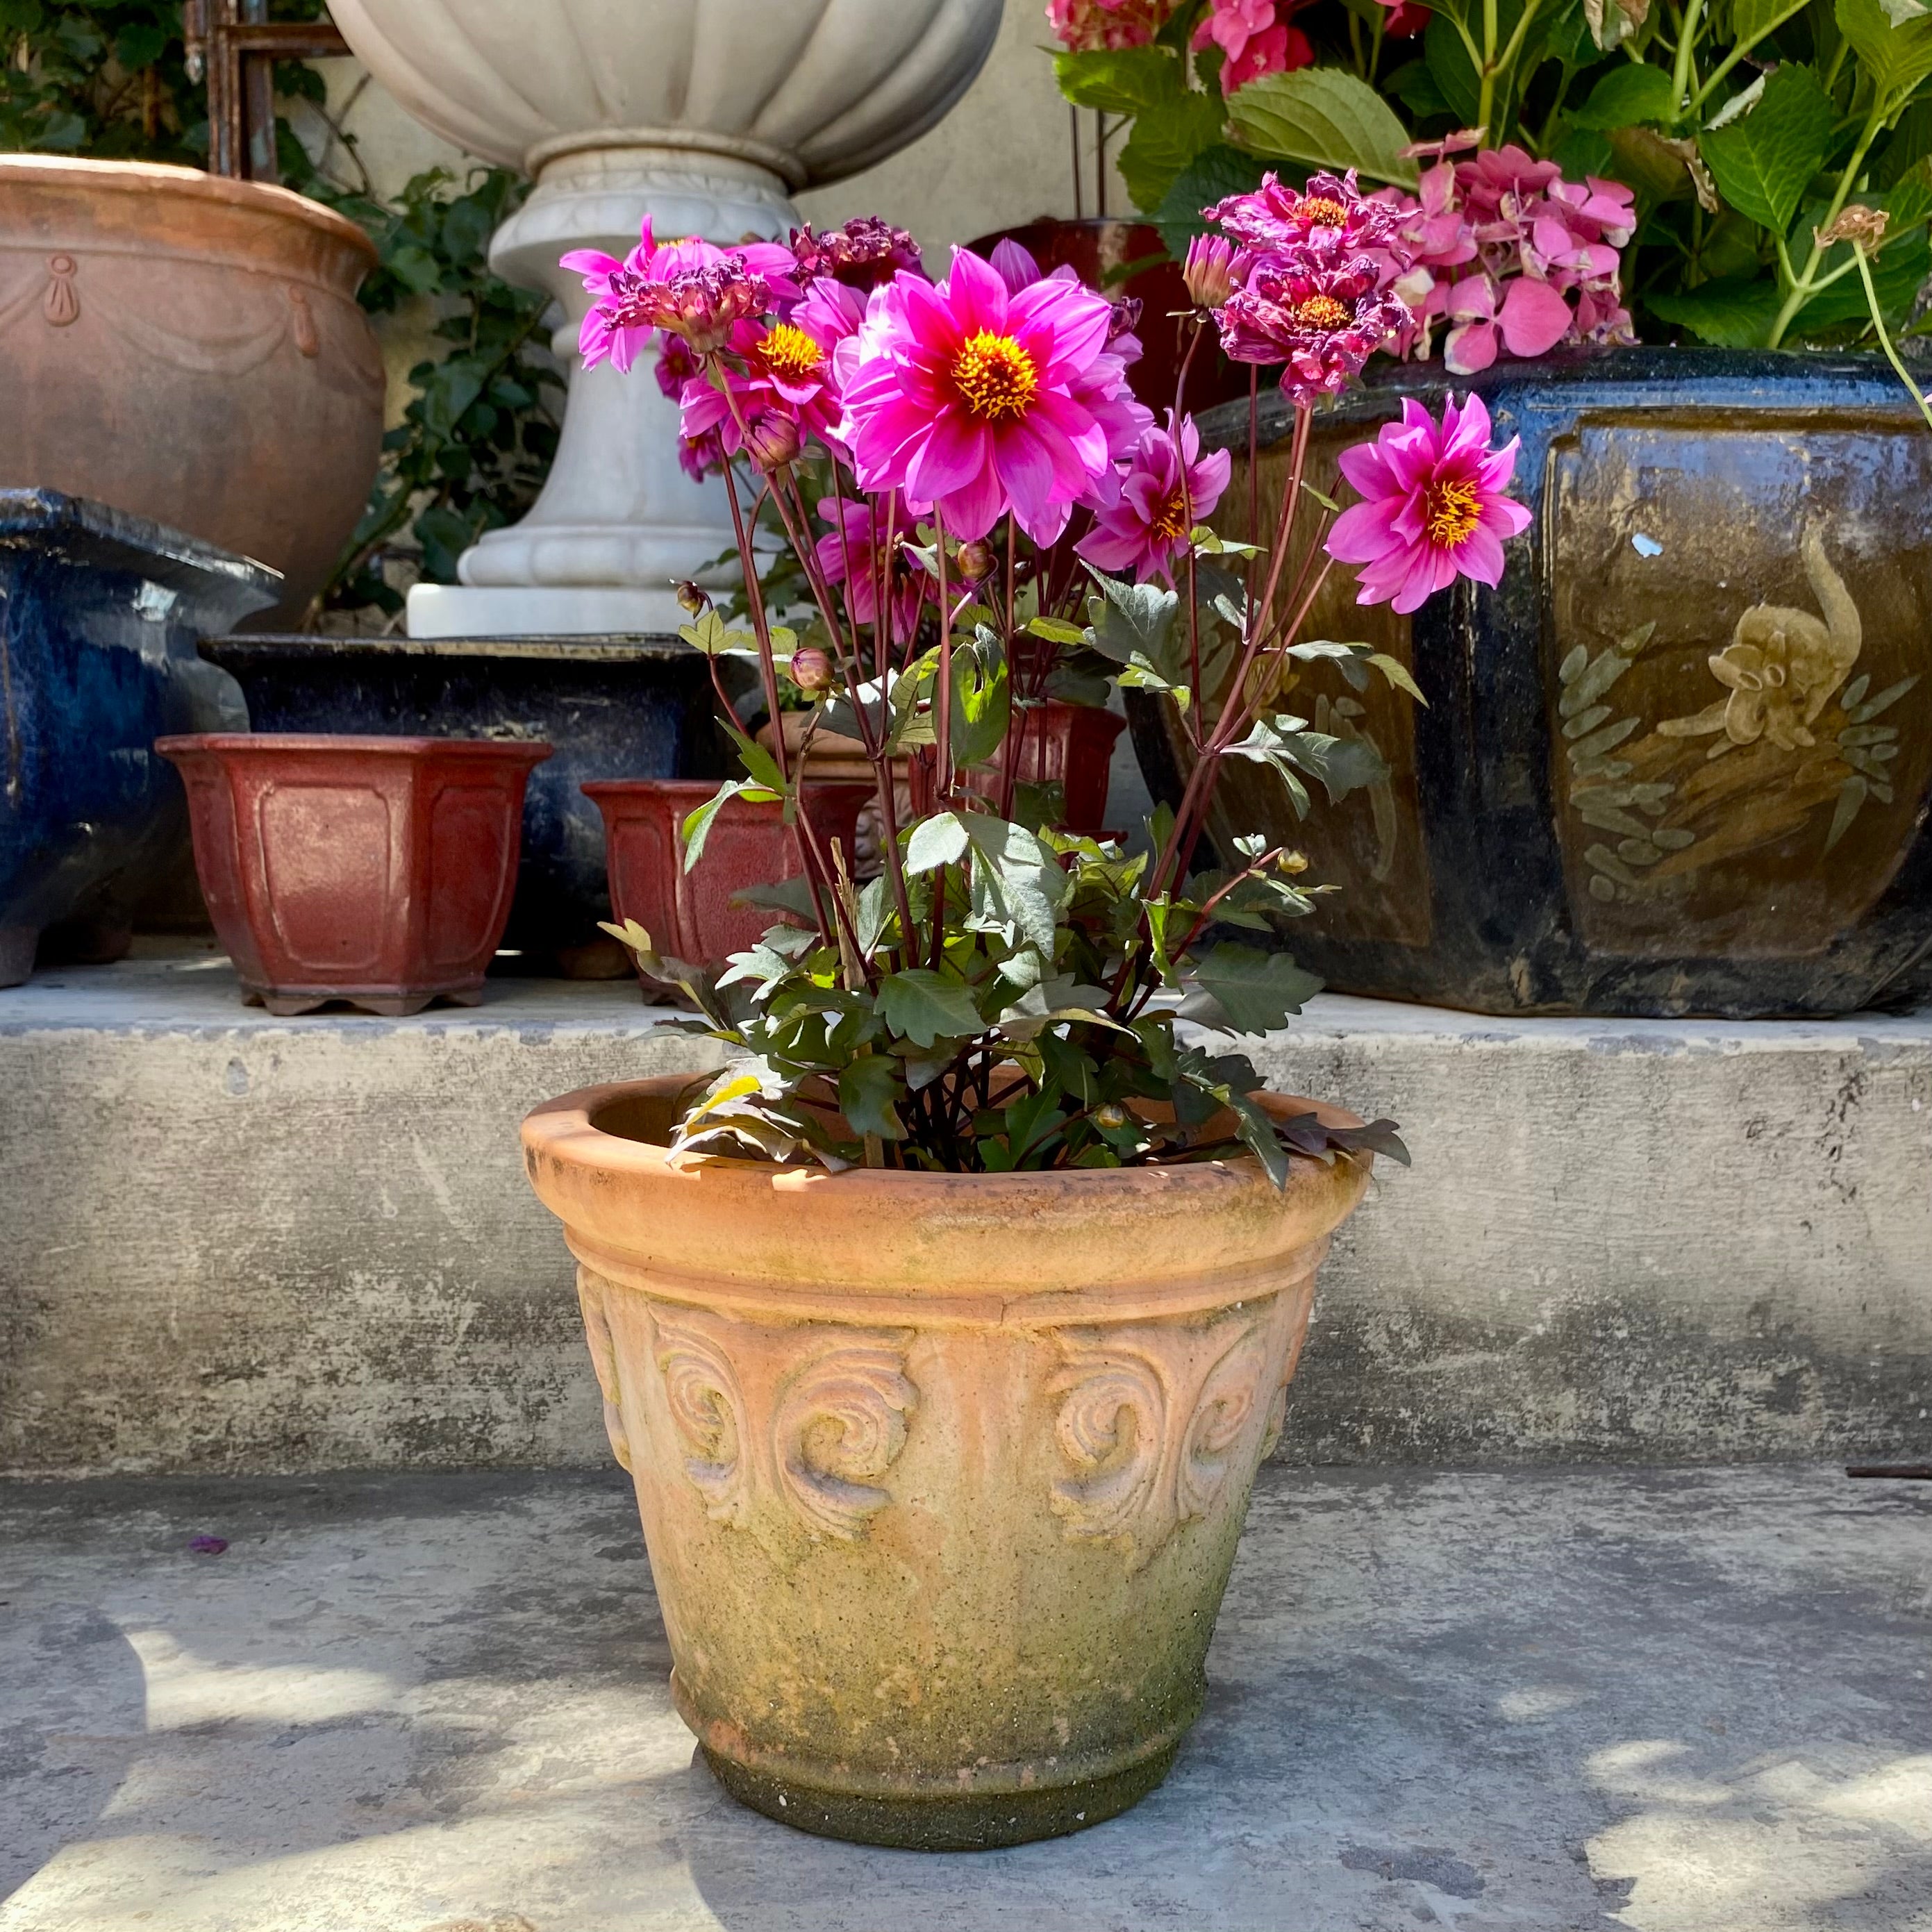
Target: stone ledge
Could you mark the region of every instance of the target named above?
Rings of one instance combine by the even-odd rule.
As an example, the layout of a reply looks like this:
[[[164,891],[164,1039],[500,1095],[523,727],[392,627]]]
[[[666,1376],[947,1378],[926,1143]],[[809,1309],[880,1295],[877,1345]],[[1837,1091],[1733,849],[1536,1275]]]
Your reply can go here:
[[[0,1468],[20,1474],[598,1464],[607,1456],[559,1232],[523,1183],[514,1127],[531,1104],[596,1080],[710,1064],[711,1043],[667,1030],[628,984],[493,981],[488,1004],[389,1022],[344,1012],[280,1021],[240,1004],[225,960],[179,951],[110,968],[69,969],[0,994]],[[1921,1451],[1932,1430],[1932,1015],[1798,1023],[1512,1020],[1325,995],[1254,1054],[1270,1083],[1401,1119],[1418,1164],[1388,1171],[1329,1262],[1281,1453],[1311,1460],[1700,1460]]]

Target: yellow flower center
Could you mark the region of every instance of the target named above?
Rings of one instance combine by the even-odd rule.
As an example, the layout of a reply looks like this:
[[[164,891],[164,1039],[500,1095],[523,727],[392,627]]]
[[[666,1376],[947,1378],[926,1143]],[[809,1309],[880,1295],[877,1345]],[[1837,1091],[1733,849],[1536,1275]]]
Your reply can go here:
[[[1467,481],[1430,484],[1424,496],[1424,522],[1432,542],[1446,548],[1454,549],[1466,541],[1478,526],[1481,511],[1476,485]]]
[[[1291,310],[1291,320],[1298,325],[1315,328],[1335,328],[1345,326],[1352,318],[1348,308],[1335,297],[1317,293],[1306,298]]]
[[[1302,199],[1296,211],[1300,218],[1312,225],[1339,228],[1346,224],[1347,212],[1342,206],[1330,197],[1312,196]]]
[[[1150,534],[1161,541],[1172,542],[1186,535],[1191,528],[1186,490],[1176,488],[1157,508],[1148,525]]]
[[[1039,386],[1038,373],[1030,356],[1012,337],[982,330],[968,340],[955,357],[952,372],[954,385],[970,412],[983,420],[993,422],[1008,421],[1024,415],[1034,400]]]
[[[795,382],[803,381],[816,374],[823,364],[824,353],[819,344],[802,329],[790,323],[779,322],[770,327],[757,344],[756,357],[767,372],[776,376]]]

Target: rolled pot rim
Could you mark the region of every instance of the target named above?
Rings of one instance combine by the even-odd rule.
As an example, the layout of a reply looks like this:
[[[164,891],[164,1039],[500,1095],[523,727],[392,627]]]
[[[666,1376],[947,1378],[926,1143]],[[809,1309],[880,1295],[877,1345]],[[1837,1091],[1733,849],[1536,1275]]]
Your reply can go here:
[[[215,756],[388,755],[406,759],[434,754],[536,765],[553,756],[555,748],[547,741],[366,734],[299,733],[218,733],[176,735],[156,739],[154,749],[165,758]]]

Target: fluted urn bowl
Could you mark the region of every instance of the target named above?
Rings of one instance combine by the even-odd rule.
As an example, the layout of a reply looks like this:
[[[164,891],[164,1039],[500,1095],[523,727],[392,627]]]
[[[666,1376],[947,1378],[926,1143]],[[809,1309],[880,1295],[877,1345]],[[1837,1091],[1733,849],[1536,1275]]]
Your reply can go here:
[[[358,56],[416,119],[475,154],[532,172],[573,149],[638,143],[729,153],[767,167],[794,189],[855,173],[911,141],[938,120],[969,85],[989,51],[1000,21],[1002,0],[334,0],[331,14]]]

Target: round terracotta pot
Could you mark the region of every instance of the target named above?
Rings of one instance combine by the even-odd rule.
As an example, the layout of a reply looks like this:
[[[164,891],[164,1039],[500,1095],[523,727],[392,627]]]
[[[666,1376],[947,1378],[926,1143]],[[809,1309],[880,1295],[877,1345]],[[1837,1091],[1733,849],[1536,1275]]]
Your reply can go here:
[[[767,908],[734,904],[735,896],[750,888],[798,878],[806,868],[796,833],[784,825],[780,807],[733,798],[716,814],[695,868],[684,868],[682,826],[687,817],[716,793],[718,784],[711,780],[614,780],[586,783],[580,789],[596,803],[604,818],[610,896],[615,921],[634,920],[650,934],[659,951],[695,964],[722,965],[731,953],[752,947],[782,916]],[[849,857],[856,850],[858,817],[874,795],[871,784],[807,782],[814,823],[827,839],[838,839]]]
[[[634,1478],[655,1583],[672,1651],[674,1698],[725,1788],[770,1816],[822,1834],[931,1850],[1006,1845],[1082,1828],[1122,1810],[1160,1783],[1203,1704],[1205,1656],[1258,1466],[1274,1444],[1328,1238],[1365,1192],[1369,1163],[1297,1162],[1284,1195],[1251,1160],[1141,1169],[981,1176],[856,1170],[836,1176],[724,1159],[674,1167],[664,1144],[686,1080],[674,1077],[581,1090],[536,1110],[523,1124],[526,1168],[540,1198],[565,1224],[614,1452]],[[1312,1103],[1263,1096],[1272,1111],[1354,1118]]]
[[[216,932],[234,962],[246,997],[278,1015],[297,1015],[338,1000],[389,1016],[416,1012],[438,998],[476,1005],[507,920],[517,875],[526,779],[551,749],[544,742],[233,733],[161,738],[154,748],[180,768],[188,790],[197,872]]]
[[[276,616],[298,620],[356,527],[376,471],[382,427],[385,371],[376,339],[355,295],[377,259],[373,244],[352,222],[291,191],[170,166],[14,154],[0,156],[0,350],[9,374],[9,405],[0,418],[0,484],[50,488],[165,523],[279,570],[286,580]]]

